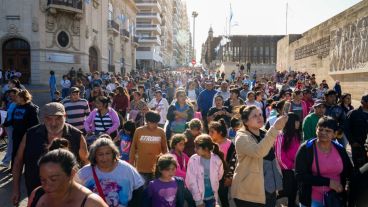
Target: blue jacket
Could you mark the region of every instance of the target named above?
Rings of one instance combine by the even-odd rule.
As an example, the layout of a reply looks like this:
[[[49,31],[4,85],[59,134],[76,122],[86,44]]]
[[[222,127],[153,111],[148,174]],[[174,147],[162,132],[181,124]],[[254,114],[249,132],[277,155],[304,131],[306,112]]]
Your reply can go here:
[[[198,107],[202,114],[202,116],[207,116],[207,114],[209,110],[212,106],[214,97],[217,92],[216,90],[209,90],[205,89],[207,90],[202,91],[199,96],[197,100]]]
[[[51,90],[56,90],[56,79],[55,75],[51,75],[49,79],[49,86]]]

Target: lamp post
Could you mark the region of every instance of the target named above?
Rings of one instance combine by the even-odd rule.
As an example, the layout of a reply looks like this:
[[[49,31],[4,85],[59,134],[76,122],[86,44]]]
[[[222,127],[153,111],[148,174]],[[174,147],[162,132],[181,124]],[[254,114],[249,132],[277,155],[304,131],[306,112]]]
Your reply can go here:
[[[193,57],[194,61],[196,59],[195,48],[195,19],[198,15],[198,12],[194,11],[192,12],[193,22]]]

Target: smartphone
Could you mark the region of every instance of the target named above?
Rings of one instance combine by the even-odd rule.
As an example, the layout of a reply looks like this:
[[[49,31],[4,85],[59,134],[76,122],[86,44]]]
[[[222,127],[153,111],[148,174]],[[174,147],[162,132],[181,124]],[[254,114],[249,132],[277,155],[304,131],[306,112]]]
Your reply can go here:
[[[286,115],[290,112],[291,103],[288,101],[287,100],[284,104],[283,109],[283,114]]]

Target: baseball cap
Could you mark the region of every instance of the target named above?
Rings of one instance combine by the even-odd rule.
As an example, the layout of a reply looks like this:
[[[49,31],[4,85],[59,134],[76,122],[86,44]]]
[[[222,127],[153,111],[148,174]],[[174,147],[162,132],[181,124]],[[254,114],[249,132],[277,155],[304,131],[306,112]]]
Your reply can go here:
[[[43,107],[43,108],[42,112],[44,116],[53,116],[64,115],[66,114],[64,106],[60,103],[56,102],[52,102],[47,104]]]
[[[79,88],[75,87],[71,87],[70,89],[70,93],[79,92],[80,91]]]
[[[364,94],[366,95],[363,95],[361,100],[367,103],[368,103],[368,94]]]
[[[325,102],[324,101],[319,99],[320,100],[316,100],[313,106],[314,107],[312,108],[317,107],[321,105],[325,105]]]

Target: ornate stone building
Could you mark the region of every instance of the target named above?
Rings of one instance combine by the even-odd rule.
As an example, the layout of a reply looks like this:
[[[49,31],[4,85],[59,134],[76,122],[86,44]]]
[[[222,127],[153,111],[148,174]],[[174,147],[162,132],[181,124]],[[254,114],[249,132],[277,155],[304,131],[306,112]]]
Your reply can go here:
[[[137,8],[133,0],[51,0],[11,0],[0,0],[0,67],[5,69],[14,68],[22,73],[22,83],[47,84],[50,70],[54,70],[59,78],[73,67],[76,69],[81,68],[86,72],[101,71],[118,72],[122,73],[127,72],[135,68],[135,52],[138,45],[138,40],[134,35]]]
[[[363,93],[368,93],[368,0],[363,0],[357,4],[320,24],[300,35],[289,35],[278,42],[277,48],[278,52],[277,61],[277,67],[280,71],[289,69],[308,72],[312,74],[316,74],[317,81],[327,80],[328,84],[333,86],[336,80],[340,80],[344,92],[352,93],[353,97],[359,100]]]
[[[202,58],[201,63],[207,67],[215,67],[214,63],[215,64],[223,62],[235,62],[239,64],[245,64],[249,62],[252,64],[255,69],[260,68],[264,68],[268,70],[274,70],[276,66],[277,42],[284,36],[278,35],[235,35],[228,37],[223,36],[215,37],[214,38],[212,26],[209,31],[207,40],[202,46]]]

